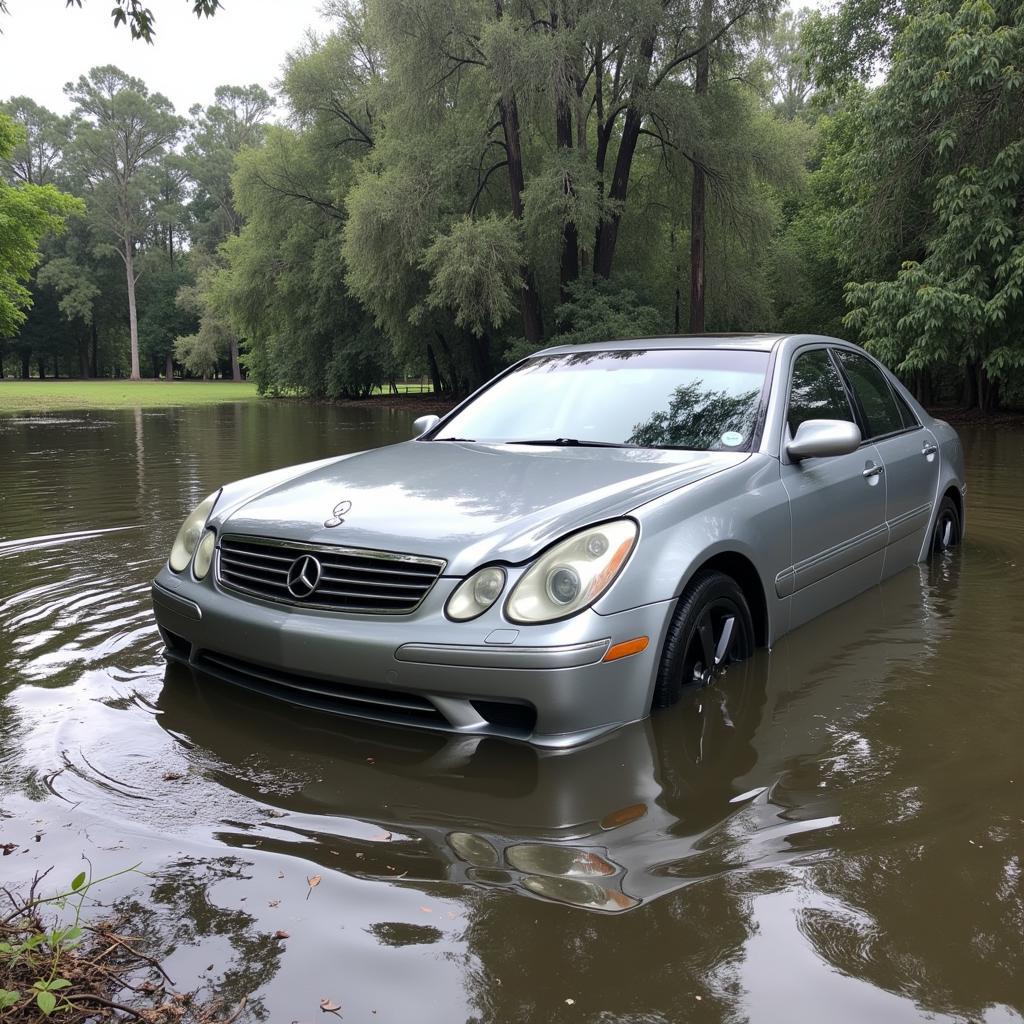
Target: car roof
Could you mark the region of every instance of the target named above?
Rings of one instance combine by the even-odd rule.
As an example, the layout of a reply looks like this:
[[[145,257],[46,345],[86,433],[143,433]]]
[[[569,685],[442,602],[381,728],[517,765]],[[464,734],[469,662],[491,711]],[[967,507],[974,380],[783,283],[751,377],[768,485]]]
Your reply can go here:
[[[587,351],[618,351],[660,349],[705,349],[709,348],[771,351],[778,343],[790,335],[777,333],[747,333],[719,333],[672,335],[612,340],[551,347],[531,353],[531,357]]]

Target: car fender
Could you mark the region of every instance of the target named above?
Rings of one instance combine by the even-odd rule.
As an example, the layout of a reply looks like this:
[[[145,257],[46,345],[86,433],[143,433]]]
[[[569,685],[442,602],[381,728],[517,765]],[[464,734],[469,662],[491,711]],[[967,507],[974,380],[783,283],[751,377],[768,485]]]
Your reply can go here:
[[[781,481],[778,461],[766,455],[756,455],[742,464],[649,502],[632,512],[640,524],[640,540],[620,577],[594,607],[599,614],[608,614],[679,597],[699,568],[716,555],[738,554],[754,565],[767,605],[769,639],[785,631],[785,602],[775,594],[774,576],[790,564],[792,547],[790,502]]]

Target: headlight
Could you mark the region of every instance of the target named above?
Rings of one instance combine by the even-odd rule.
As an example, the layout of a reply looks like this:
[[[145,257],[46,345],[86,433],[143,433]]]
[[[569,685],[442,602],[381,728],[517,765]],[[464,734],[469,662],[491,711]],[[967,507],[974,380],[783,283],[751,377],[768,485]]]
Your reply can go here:
[[[535,843],[527,843],[510,846],[506,851],[507,860],[513,868],[528,874],[567,877],[582,877],[605,876],[615,874],[617,867],[599,854],[569,846]]]
[[[499,567],[491,566],[479,570],[463,581],[450,596],[446,606],[446,613],[449,618],[459,621],[464,621],[475,618],[489,609],[500,596],[505,586],[506,576],[505,570]]]
[[[182,525],[172,546],[169,561],[170,568],[176,572],[181,572],[187,567],[201,539],[208,518],[221,491],[217,491],[206,498],[191,514]]]
[[[204,533],[195,553],[193,561],[193,573],[197,580],[203,580],[210,570],[216,545],[216,532],[208,528]]]
[[[518,623],[539,623],[567,617],[581,611],[596,601],[614,580],[634,547],[638,530],[634,521],[622,519],[582,531],[557,544],[544,554],[521,578],[511,593],[506,610],[507,618]]]

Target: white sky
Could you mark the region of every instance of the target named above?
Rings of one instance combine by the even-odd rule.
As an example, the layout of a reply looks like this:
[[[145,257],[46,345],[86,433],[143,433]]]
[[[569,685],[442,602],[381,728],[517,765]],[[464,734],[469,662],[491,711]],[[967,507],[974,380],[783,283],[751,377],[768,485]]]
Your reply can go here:
[[[160,92],[169,97],[181,115],[194,103],[210,104],[216,86],[259,84],[271,91],[287,53],[300,45],[308,28],[325,33],[331,25],[318,13],[322,0],[225,0],[224,8],[211,19],[196,20],[186,0],[149,0],[157,21],[153,46],[132,38],[125,26],[113,28],[110,0],[84,0],[82,9],[65,7],[65,0],[8,0],[9,16],[0,15],[0,100],[23,94],[61,114],[71,109],[62,86],[97,65],[112,64],[145,81],[151,92]]]

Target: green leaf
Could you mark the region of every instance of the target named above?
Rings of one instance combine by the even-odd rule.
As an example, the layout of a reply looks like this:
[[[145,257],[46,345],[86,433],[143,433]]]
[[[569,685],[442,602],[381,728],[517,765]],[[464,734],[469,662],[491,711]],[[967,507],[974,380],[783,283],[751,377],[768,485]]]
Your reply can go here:
[[[50,992],[45,990],[37,992],[36,1001],[40,1010],[45,1016],[49,1016],[55,1008],[57,1003],[57,997]]]
[[[86,878],[86,873],[83,871],[76,876],[71,883],[71,887],[73,891],[77,891],[84,885]]]
[[[58,977],[48,983],[47,988],[50,991],[55,991],[66,988],[71,986],[72,983],[67,979]]]
[[[16,1004],[21,997],[19,992],[5,989],[0,989],[0,1010],[6,1009]]]

